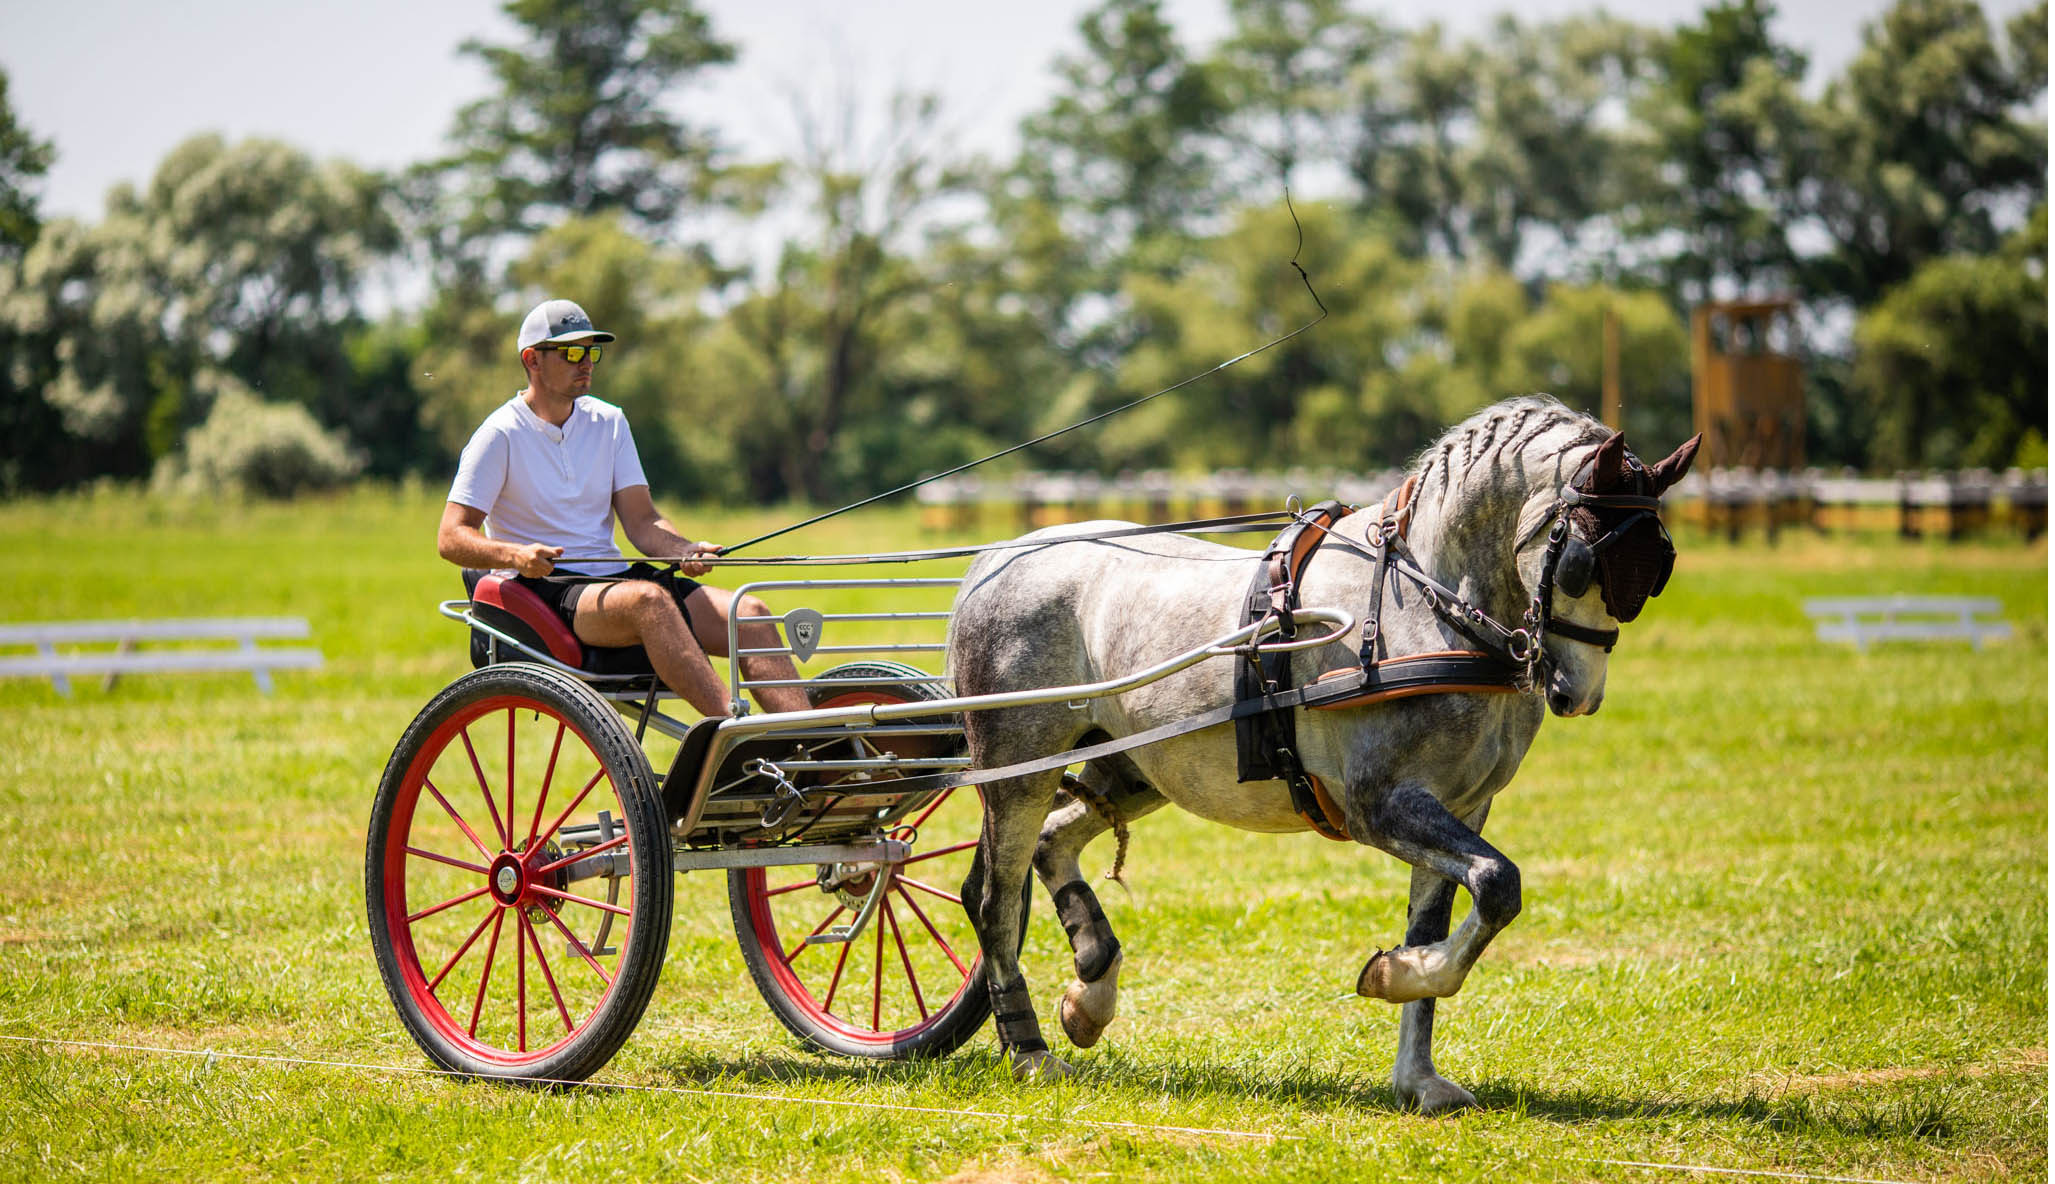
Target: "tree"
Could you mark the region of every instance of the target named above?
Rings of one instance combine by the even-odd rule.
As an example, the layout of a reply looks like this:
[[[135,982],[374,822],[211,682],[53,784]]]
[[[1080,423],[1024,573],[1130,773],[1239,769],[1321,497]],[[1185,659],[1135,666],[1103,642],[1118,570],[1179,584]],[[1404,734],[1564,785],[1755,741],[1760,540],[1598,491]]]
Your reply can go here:
[[[35,187],[37,180],[46,173],[56,155],[50,141],[39,139],[17,121],[8,100],[8,75],[0,69],[0,262],[16,255],[34,241],[39,223]]]
[[[461,250],[501,235],[526,236],[563,218],[615,214],[643,232],[663,232],[709,189],[719,148],[713,133],[679,120],[665,103],[702,71],[733,61],[734,47],[715,36],[708,19],[692,0],[601,0],[572,6],[541,0],[507,0],[502,9],[524,31],[523,43],[503,46],[468,39],[460,51],[483,61],[497,85],[497,92],[460,110],[452,136],[457,152],[433,170],[454,185],[459,212],[444,250]]]
[[[1679,28],[1659,54],[1660,80],[1636,106],[1652,137],[1648,147],[1661,163],[1636,205],[1640,213],[1626,228],[1652,254],[1662,284],[1682,308],[1710,299],[1787,286],[1795,275],[1796,254],[1789,235],[1804,213],[1799,207],[1813,121],[1800,87],[1807,67],[1804,55],[1775,41],[1770,28],[1776,9],[1764,0],[1723,0],[1706,8],[1698,24]]]
[[[61,485],[79,479],[91,471],[91,455],[68,437],[58,413],[39,394],[54,375],[53,344],[48,335],[24,331],[0,314],[0,442],[0,495]],[[54,148],[17,121],[7,98],[8,75],[0,69],[0,309],[10,303],[22,286],[22,256],[40,234],[37,183],[54,158]]]
[[[1648,86],[1654,33],[1600,13],[1529,26],[1502,16],[1480,47],[1475,139],[1466,163],[1466,226],[1471,258],[1534,275],[1561,277],[1570,269],[1572,247],[1592,222],[1615,219],[1651,166],[1645,150],[1611,114]],[[1528,258],[1537,242],[1553,248],[1534,261]]]
[[[1822,155],[1815,207],[1833,246],[1809,275],[1813,292],[1865,308],[1911,277],[1925,263],[1947,254],[1990,254],[2017,219],[2046,195],[2047,129],[2025,118],[2024,109],[2046,91],[2046,2],[2014,19],[2011,60],[1999,48],[1976,0],[1901,0],[1866,29],[1863,47],[1820,104]]]
[[[1467,220],[1466,133],[1476,107],[1475,81],[1482,69],[1474,46],[1448,44],[1441,24],[1432,22],[1406,36],[1387,67],[1361,75],[1356,106],[1358,112],[1349,165],[1362,208],[1393,226],[1400,246],[1415,255],[1437,252],[1457,259],[1468,254]]]
[[[1883,467],[1960,466],[2005,467],[2023,457],[2045,457],[2048,398],[2047,208],[2044,203],[1999,252],[1984,256],[1952,255],[1930,260],[1862,317],[1857,329],[1853,385],[1870,415],[1872,462]]]
[[[1403,378],[1402,369],[1434,343],[1420,332],[1421,304],[1433,287],[1427,266],[1403,257],[1385,237],[1328,203],[1305,203],[1296,213],[1305,238],[1300,255],[1331,312],[1322,325],[1127,415],[1100,429],[1097,445],[1107,467],[1275,467],[1293,463],[1351,468],[1395,463],[1445,421],[1437,390]],[[1176,278],[1137,274],[1127,280],[1126,295],[1145,334],[1096,402],[1109,405],[1159,391],[1313,319],[1317,315],[1297,274],[1286,262],[1298,236],[1291,214],[1280,204],[1243,211],[1230,231],[1199,245],[1194,263]]]
[[[1511,327],[1502,345],[1508,363],[1500,370],[1494,397],[1535,390],[1550,392],[1569,405],[1598,416],[1602,411],[1604,323],[1609,313],[1617,320],[1623,429],[1632,441],[1644,447],[1681,442],[1692,430],[1690,355],[1685,324],[1662,294],[1651,290],[1624,290],[1604,285],[1552,284],[1534,310]]]
[[[724,318],[712,348],[719,360],[705,367],[711,414],[725,416],[726,435],[743,455],[749,493],[756,498],[799,497],[818,502],[876,490],[906,471],[908,460],[852,447],[852,441],[879,425],[904,430],[901,351],[921,345],[906,327],[918,308],[954,297],[917,248],[954,237],[935,217],[940,201],[963,193],[969,177],[941,137],[941,109],[933,97],[902,95],[893,99],[879,135],[864,135],[854,99],[844,94],[825,114],[799,107],[799,156],[781,172],[773,199],[804,221],[764,274],[747,284]]]
[[[1375,17],[1354,12],[1344,0],[1230,0],[1233,31],[1204,64],[1224,112],[1220,119],[1219,153],[1230,169],[1240,174],[1237,188],[1254,204],[1276,202],[1280,185],[1292,186],[1303,166],[1335,165],[1343,158],[1343,128],[1357,74],[1373,60],[1377,44],[1389,34]]]
[[[7,330],[42,341],[55,365],[40,387],[42,398],[61,416],[65,431],[94,448],[96,472],[139,477],[207,415],[203,373],[219,370],[273,400],[301,403],[325,421],[338,422],[353,411],[345,336],[360,323],[356,291],[367,271],[397,247],[397,229],[384,205],[385,181],[343,162],[320,163],[281,143],[254,139],[231,145],[214,135],[201,135],[174,149],[142,192],[123,184],[110,193],[106,219],[94,227],[66,220],[46,226],[20,262],[18,288],[0,312]]]
[[[1601,14],[1530,26],[1504,16],[1483,41],[1448,44],[1439,25],[1430,24],[1398,43],[1374,68],[1357,73],[1357,119],[1347,161],[1363,207],[1394,226],[1401,242],[1415,253],[1431,252],[1504,270],[1530,266],[1528,248],[1538,241],[1571,245],[1588,223],[1619,211],[1632,187],[1627,182],[1646,169],[1645,156],[1608,114],[1645,85],[1651,36],[1646,30]],[[1562,274],[1568,257],[1559,249],[1549,255],[1555,269],[1533,268],[1544,274]]]
[[[1161,11],[1161,0],[1107,0],[1079,21],[1085,52],[1057,60],[1058,93],[1046,109],[1025,119],[1016,173],[1037,194],[1077,222],[1072,232],[1093,243],[1100,258],[1120,258],[1138,243],[1190,232],[1218,211],[1220,191],[1204,138],[1225,110],[1206,72],[1191,61]]]

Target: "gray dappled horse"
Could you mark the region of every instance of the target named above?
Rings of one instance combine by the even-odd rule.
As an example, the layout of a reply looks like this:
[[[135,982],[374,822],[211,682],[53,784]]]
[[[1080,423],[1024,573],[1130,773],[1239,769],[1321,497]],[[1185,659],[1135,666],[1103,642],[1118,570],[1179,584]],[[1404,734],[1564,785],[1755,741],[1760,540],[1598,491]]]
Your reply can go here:
[[[1448,689],[1295,711],[1298,755],[1337,831],[1413,865],[1404,945],[1372,955],[1357,990],[1404,1006],[1393,1082],[1400,1104],[1431,1112],[1475,1103],[1473,1094],[1436,1074],[1431,1055],[1434,999],[1454,994],[1487,944],[1521,909],[1519,869],[1479,835],[1494,795],[1512,779],[1545,715],[1589,715],[1601,705],[1611,641],[1666,579],[1673,554],[1652,500],[1687,472],[1698,441],[1645,469],[1604,425],[1547,397],[1521,397],[1483,409],[1420,454],[1402,507],[1395,501],[1343,517],[1305,565],[1300,603],[1341,609],[1378,623],[1368,654],[1379,659],[1453,651],[1479,652],[1520,672],[1507,694]],[[1238,783],[1233,724],[1222,724],[1092,761],[1074,788],[1055,769],[987,784],[983,830],[963,899],[979,937],[998,1036],[1020,1076],[1061,1076],[1068,1067],[1047,1051],[1017,957],[1030,866],[1051,894],[1073,948],[1076,977],[1058,1007],[1066,1035],[1083,1048],[1113,1019],[1121,949],[1077,863],[1082,846],[1109,828],[1108,815],[1132,821],[1169,801],[1204,818],[1258,832],[1294,832],[1318,825],[1280,779]],[[1071,542],[1063,536],[1120,524],[1090,523],[1038,532],[1050,545],[987,553],[971,566],[957,599],[947,658],[959,695],[1097,682],[1141,669],[1236,629],[1259,560],[1252,552],[1170,534]],[[965,724],[974,768],[991,769],[1139,732],[1215,709],[1234,699],[1232,659],[1212,660],[1114,698],[969,713]],[[1323,673],[1362,667],[1363,655],[1337,642],[1293,656],[1293,686],[1306,687]],[[1468,889],[1474,906],[1452,937],[1449,928],[1456,884]]]

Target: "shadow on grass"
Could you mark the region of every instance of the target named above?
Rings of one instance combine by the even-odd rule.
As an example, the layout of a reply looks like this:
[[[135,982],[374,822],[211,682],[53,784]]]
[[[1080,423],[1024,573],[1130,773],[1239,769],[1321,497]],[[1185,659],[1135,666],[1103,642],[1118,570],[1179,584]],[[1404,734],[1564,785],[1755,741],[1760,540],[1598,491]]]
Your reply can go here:
[[[1752,1090],[1738,1099],[1636,1096],[1599,1090],[1547,1090],[1512,1081],[1488,1081],[1472,1086],[1482,1110],[1566,1126],[1684,1118],[1765,1132],[1830,1134],[1869,1140],[1907,1138],[1946,1141],[1964,1126],[1962,1103],[1953,1090],[1945,1087],[1894,1098],[1827,1098],[1811,1094],[1762,1094]],[[1341,1110],[1405,1114],[1389,1084],[1381,1078],[1271,1061],[1209,1062],[1134,1058],[1106,1050],[1076,1064],[1077,1075],[1067,1088],[1140,1097],[1271,1105],[1315,1112]],[[988,1048],[923,1062],[853,1061],[795,1051],[730,1057],[692,1052],[668,1059],[656,1068],[667,1084],[690,1088],[744,1092],[769,1086],[789,1089],[889,1085],[928,1093],[975,1106],[992,1095],[995,1081],[1011,1082],[995,1051]]]
[[[1947,1140],[1964,1124],[1961,1106],[1952,1092],[1944,1090],[1891,1099],[1861,1098],[1826,1098],[1811,1094],[1764,1094],[1751,1090],[1737,1099],[1656,1097],[1636,1098],[1595,1090],[1546,1091],[1512,1083],[1488,1082],[1473,1089],[1482,1107],[1564,1125],[1575,1125],[1684,1117],[1780,1133],[1805,1132],[1868,1139],[1905,1138]]]

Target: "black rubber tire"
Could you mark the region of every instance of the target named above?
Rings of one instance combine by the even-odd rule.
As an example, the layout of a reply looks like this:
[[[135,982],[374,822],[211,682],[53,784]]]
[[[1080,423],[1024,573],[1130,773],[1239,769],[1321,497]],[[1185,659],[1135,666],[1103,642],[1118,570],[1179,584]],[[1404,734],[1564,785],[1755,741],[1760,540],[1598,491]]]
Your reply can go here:
[[[604,1066],[632,1034],[653,993],[665,960],[673,908],[673,859],[653,771],[615,709],[580,680],[539,665],[509,662],[468,673],[437,694],[407,728],[386,766],[372,810],[366,847],[365,886],[371,941],[381,977],[407,1031],[434,1064],[447,1070],[491,1079],[580,1082]],[[604,830],[616,808],[621,836],[605,845],[629,856],[628,875],[609,879],[609,903],[579,897],[587,881],[570,881],[571,861],[605,857],[550,845],[567,834],[566,821]],[[486,1010],[504,927],[513,934],[517,995]],[[468,987],[454,1010],[436,990],[468,962],[477,962],[475,1002]],[[410,875],[423,898],[454,890],[457,899],[441,909],[408,899]],[[562,1032],[547,1048],[528,1049],[531,1011],[544,1033]],[[462,820],[451,800],[467,800],[478,827]],[[474,916],[481,920],[461,946],[453,937]],[[591,922],[600,941],[583,939],[570,928]],[[562,975],[553,974],[545,950],[558,946]],[[476,952],[488,922],[493,934],[481,960]],[[503,780],[508,810],[502,826],[498,799]],[[500,897],[499,881],[517,886],[511,900]],[[564,793],[553,797],[551,780],[562,772]],[[516,838],[523,817],[532,817],[527,838]],[[471,728],[491,722],[485,744]],[[517,740],[532,732],[533,755]],[[506,762],[496,764],[502,732]],[[547,832],[542,820],[562,809]],[[529,974],[539,975],[530,1001]]]
[[[736,869],[729,872],[729,898],[738,944],[755,984],[777,1019],[804,1044],[818,1051],[875,1059],[914,1059],[948,1055],[976,1034],[991,1015],[978,959],[972,958],[948,1001],[927,1017],[903,1026],[865,1024],[863,1017],[835,1016],[785,959],[782,948],[796,944],[805,931],[783,933],[769,900],[764,869]],[[925,672],[895,663],[870,662],[847,665],[823,673],[819,679],[900,679],[926,677]],[[865,691],[871,702],[908,702],[946,697],[930,683],[895,682]],[[875,934],[864,934],[850,945],[820,947],[825,951],[877,950],[873,981],[884,980],[883,949],[889,914],[882,908],[872,922]],[[954,912],[941,920],[917,916],[939,948],[948,947],[935,925],[960,934],[969,930],[960,906],[941,902],[936,908]],[[836,687],[811,686],[808,695],[815,706],[830,705],[852,693]],[[952,823],[959,830],[969,817],[969,838],[975,839],[983,807],[973,815],[959,801]],[[903,942],[898,948],[908,980],[919,977]],[[975,788],[951,791],[977,802]],[[798,897],[813,899],[818,890],[801,888]],[[920,937],[909,914],[904,931]],[[943,977],[954,977],[953,957]],[[903,903],[914,898],[899,887]],[[967,950],[975,954],[974,933]],[[945,885],[954,892],[961,880]],[[842,979],[838,962],[834,983]],[[832,984],[825,997],[832,1002]],[[797,873],[808,869],[780,869]]]

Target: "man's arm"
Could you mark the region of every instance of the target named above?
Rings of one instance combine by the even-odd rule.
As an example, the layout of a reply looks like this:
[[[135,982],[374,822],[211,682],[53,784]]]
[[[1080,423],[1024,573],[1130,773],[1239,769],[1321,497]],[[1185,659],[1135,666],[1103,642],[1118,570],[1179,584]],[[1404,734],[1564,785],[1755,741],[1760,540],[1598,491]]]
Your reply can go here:
[[[616,491],[613,500],[615,513],[628,540],[645,556],[687,556],[713,553],[719,549],[713,543],[688,541],[655,509],[648,485],[631,485]],[[678,570],[686,576],[699,576],[710,569],[705,563],[683,562]]]
[[[514,568],[526,577],[537,578],[547,575],[554,567],[553,560],[563,554],[563,548],[537,544],[519,544],[491,539],[481,529],[486,517],[485,511],[455,502],[447,502],[438,530],[437,549],[441,557],[462,567],[477,569]]]

